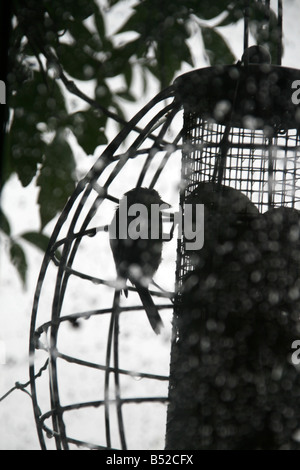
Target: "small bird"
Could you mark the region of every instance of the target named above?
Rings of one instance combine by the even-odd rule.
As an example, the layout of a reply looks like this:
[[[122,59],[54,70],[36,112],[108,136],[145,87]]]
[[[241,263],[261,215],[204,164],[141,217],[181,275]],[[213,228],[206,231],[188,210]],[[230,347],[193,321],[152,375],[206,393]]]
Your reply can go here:
[[[194,206],[200,204],[204,204],[204,247],[200,250],[190,250],[187,254],[194,266],[198,268],[206,266],[210,267],[219,259],[223,265],[223,255],[236,249],[236,241],[240,238],[242,233],[248,230],[253,222],[259,214],[257,207],[253,204],[245,194],[231,187],[210,182],[200,182],[194,190],[187,197],[185,203]],[[194,231],[197,228],[193,226]]]
[[[202,183],[185,199],[188,204],[204,203],[206,212],[204,246],[198,253],[194,252],[193,267],[183,278],[178,302],[180,306],[177,321],[178,334],[176,357],[176,384],[173,388],[173,400],[179,410],[173,421],[178,426],[177,421],[188,429],[189,421],[197,423],[186,445],[202,448],[263,449],[294,448],[294,434],[297,428],[297,422],[294,418],[298,408],[297,393],[300,387],[299,372],[291,362],[291,344],[299,332],[300,286],[300,211],[286,207],[273,208],[261,214],[251,201],[234,189],[215,186],[211,183]],[[218,422],[225,419],[232,434],[220,436]],[[210,428],[210,436],[200,433],[203,428]],[[280,413],[288,405],[290,413]],[[278,412],[278,426],[273,421]],[[222,377],[221,386],[217,382],[217,377]],[[228,397],[224,400],[224,392],[227,388]]]
[[[183,306],[179,323],[180,333],[184,332],[184,336],[194,335],[196,331],[203,333],[203,326],[210,319],[223,325],[227,334],[234,335],[245,322],[244,320],[253,305],[257,295],[257,286],[251,280],[251,274],[255,269],[261,258],[260,250],[256,247],[253,231],[260,218],[259,210],[244,193],[231,187],[210,182],[200,182],[186,198],[185,204],[204,204],[204,246],[199,250],[186,250],[185,255],[192,268],[183,278],[179,296]]]
[[[147,188],[139,187],[131,190],[124,194],[116,211],[110,227],[110,243],[115,263],[118,278],[125,287],[124,292],[127,298],[126,282],[128,278],[133,285],[134,285],[143,305],[152,328],[156,334],[159,334],[163,323],[156,306],[149,292],[149,285],[161,262],[163,237],[162,226],[162,210],[166,210],[172,206],[164,202],[156,190]],[[137,208],[138,216],[134,216],[129,210]],[[156,217],[151,217],[151,213],[156,204]],[[121,220],[125,213],[126,219]],[[152,229],[155,228],[155,237]]]

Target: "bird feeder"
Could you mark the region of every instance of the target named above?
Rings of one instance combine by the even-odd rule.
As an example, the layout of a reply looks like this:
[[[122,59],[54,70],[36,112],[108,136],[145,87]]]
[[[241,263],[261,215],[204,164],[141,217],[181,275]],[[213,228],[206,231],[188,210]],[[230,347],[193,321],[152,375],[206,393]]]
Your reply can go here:
[[[245,370],[244,384],[249,383],[249,390],[239,396],[236,381],[238,376],[216,367],[218,357],[211,348],[209,334],[211,330],[214,344],[222,343],[222,334],[212,317],[203,330],[198,318],[187,326],[183,324],[190,306],[185,305],[180,292],[186,278],[195,269],[182,235],[178,240],[174,288],[167,291],[154,286],[151,292],[159,310],[165,320],[174,312],[170,373],[160,373],[161,357],[152,366],[149,361],[149,350],[154,350],[152,340],[142,340],[150,370],[140,370],[136,358],[141,355],[140,343],[130,338],[130,354],[119,321],[135,318],[138,323],[144,318],[141,304],[132,302],[119,307],[117,318],[113,313],[113,296],[117,287],[114,281],[113,259],[108,254],[108,226],[123,192],[135,186],[158,188],[164,200],[168,200],[168,188],[178,183],[180,206],[184,214],[186,203],[200,184],[208,184],[209,191],[222,194],[225,188],[231,188],[246,197],[261,215],[271,208],[281,207],[298,208],[300,200],[299,130],[300,114],[297,97],[299,71],[268,62],[262,48],[248,49],[247,15],[245,15],[245,55],[236,65],[208,67],[179,76],[171,86],[161,92],[134,117],[108,146],[70,198],[55,227],[41,269],[34,300],[30,337],[30,375],[35,418],[41,448],[46,449],[50,441],[58,449],[69,449],[75,446],[97,449],[137,449],[136,432],[130,431],[134,415],[144,437],[143,448],[154,445],[147,441],[147,419],[158,417],[154,423],[164,439],[166,422],[166,449],[229,448],[232,442],[234,446],[260,447],[254,437],[264,433],[260,422],[254,423],[250,430],[247,424],[250,398],[256,393],[259,403],[275,429],[279,446],[293,446],[291,434],[296,432],[295,411],[285,407],[282,399],[278,410],[269,406],[265,383],[259,372]],[[49,390],[41,389],[38,378],[43,367],[49,371]],[[181,160],[181,172],[177,181],[170,181],[170,166]],[[84,354],[87,329],[89,342],[95,341],[97,354]],[[284,387],[283,396],[286,400],[290,389],[278,379],[271,384],[273,388]],[[68,382],[74,381],[73,394],[63,395],[66,377]],[[290,432],[280,432],[283,415]],[[220,350],[231,356],[232,348],[226,343]],[[236,402],[234,423],[229,410],[232,402]],[[95,309],[87,309],[86,305],[89,298],[94,298]],[[129,287],[129,299],[135,299],[134,287]],[[279,31],[281,22],[281,2],[278,2]],[[292,379],[299,390],[299,379],[292,373]],[[273,376],[277,377],[281,374],[274,364]],[[165,360],[166,370],[169,365],[169,348]],[[281,59],[281,34],[277,52]],[[74,312],[74,291],[78,301]],[[246,439],[238,443],[237,433]],[[83,436],[85,426],[91,431]],[[188,344],[183,344],[183,338],[188,338]],[[129,387],[134,380],[136,388]]]

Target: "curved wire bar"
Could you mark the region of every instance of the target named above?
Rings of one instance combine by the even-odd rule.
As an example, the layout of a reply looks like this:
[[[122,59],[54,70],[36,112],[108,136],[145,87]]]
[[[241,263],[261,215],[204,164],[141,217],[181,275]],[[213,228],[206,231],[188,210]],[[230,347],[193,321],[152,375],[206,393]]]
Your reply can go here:
[[[137,147],[139,145],[145,140],[146,136],[152,129],[155,122],[163,115],[171,109],[171,105],[165,109],[161,110],[150,122],[145,128],[145,135],[139,136],[131,147],[130,150],[124,159],[119,161],[113,172],[108,178],[105,184],[107,188],[121,170],[129,157]],[[98,208],[99,204],[103,202],[103,195],[98,195],[84,222],[81,227],[81,231],[85,229]],[[119,428],[121,437],[122,447],[126,448],[122,421],[121,408],[119,405],[118,410]],[[68,261],[68,267],[72,264],[79,245],[79,240],[76,240]],[[62,288],[60,292],[61,298],[63,298],[69,276],[65,269],[64,272],[64,277],[62,281]],[[54,369],[55,374],[53,378],[56,396],[58,400],[58,387],[56,369]],[[52,343],[55,344],[56,342],[57,329],[54,329],[54,334],[52,334]],[[115,377],[116,389],[118,389],[118,376],[116,372]],[[117,344],[116,336],[117,334],[114,328],[113,332],[115,339],[113,344]],[[116,345],[114,351],[115,362],[117,359]],[[168,127],[164,126],[164,134],[166,131]],[[55,307],[60,310],[61,306]],[[57,293],[57,299],[59,298],[58,291]],[[161,132],[158,138],[161,138]],[[63,430],[63,426],[61,422],[61,426]],[[60,421],[60,416],[57,417]],[[62,261],[62,267],[64,264]],[[64,433],[62,437],[64,439]],[[54,358],[56,361],[56,356]]]
[[[34,357],[36,346],[36,323],[40,297],[49,262],[55,258],[53,254],[59,246],[62,246],[61,258],[56,259],[58,269],[52,307],[52,316],[49,324],[51,340],[50,369],[50,390],[53,430],[57,448],[68,449],[68,440],[63,418],[64,408],[60,403],[57,368],[56,363],[58,355],[56,348],[60,314],[70,275],[75,273],[71,268],[83,235],[91,236],[95,234],[94,229],[88,231],[87,227],[100,205],[106,198],[116,201],[114,197],[108,194],[108,190],[115,177],[122,169],[129,158],[134,158],[136,153],[148,153],[151,159],[151,152],[160,150],[169,143],[164,140],[165,133],[172,119],[168,117],[161,123],[162,127],[157,137],[153,138],[153,133],[155,126],[162,117],[171,110],[173,117],[179,109],[179,105],[175,100],[154,116],[144,128],[127,151],[121,155],[113,155],[134,128],[135,132],[138,123],[156,104],[174,95],[174,87],[169,87],[154,98],[139,112],[134,117],[120,132],[115,139],[111,142],[84,179],[79,182],[76,189],[66,205],[54,229],[41,267],[34,298],[30,331],[30,337],[29,352],[32,359],[30,365],[30,382],[34,413],[41,449],[47,449],[41,427],[40,411],[38,403],[35,381],[35,372]],[[74,231],[86,202],[92,191],[97,180],[110,163],[118,162],[115,167],[107,178],[105,183],[97,188],[98,194],[78,232],[74,237]],[[119,390],[118,345],[117,333],[115,331],[114,350],[114,359],[115,365],[114,370],[118,412],[119,429],[123,448],[126,446],[121,414],[121,406],[124,401],[121,399]],[[57,241],[58,235],[76,201],[77,205],[66,236],[62,241]],[[154,145],[147,150],[138,150],[141,145],[150,135]]]
[[[96,401],[75,403],[71,405],[63,406],[61,411],[66,412],[90,407],[97,408],[105,405],[105,400],[98,400]],[[147,402],[150,403],[156,402],[157,403],[168,403],[168,398],[164,396],[156,396],[158,397],[127,398],[122,400],[122,404],[138,404]],[[46,433],[50,437],[55,437],[60,438],[60,434],[56,431],[46,426],[45,421],[53,416],[54,410],[51,410],[41,415],[40,418],[41,427]],[[107,447],[76,439],[66,436],[67,443],[74,444],[80,447],[85,447],[90,449],[99,450],[106,450]],[[110,404],[116,404],[116,400],[110,400]],[[113,450],[119,450],[117,449],[110,449]]]

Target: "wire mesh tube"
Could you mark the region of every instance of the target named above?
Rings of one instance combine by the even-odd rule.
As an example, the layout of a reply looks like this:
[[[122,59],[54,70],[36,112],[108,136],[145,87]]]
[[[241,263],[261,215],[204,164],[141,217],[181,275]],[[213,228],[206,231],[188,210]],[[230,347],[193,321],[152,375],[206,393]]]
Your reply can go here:
[[[277,68],[272,66],[268,71],[248,69],[248,76],[233,74],[229,71],[205,70],[179,78],[178,86],[185,105],[182,172],[183,186],[181,201],[183,213],[187,204],[204,204],[204,247],[199,251],[186,250],[184,237],[178,242],[177,265],[178,291],[174,317],[174,341],[172,345],[166,442],[166,449],[299,449],[299,440],[297,436],[299,407],[296,397],[300,390],[299,373],[291,362],[291,345],[299,332],[299,243],[300,207],[299,122],[296,109],[291,102],[291,85],[298,72],[282,69],[277,75],[282,87],[280,101],[278,92],[272,97],[271,75],[276,78]],[[251,96],[246,99],[249,82],[255,83]],[[262,107],[261,91],[271,93]],[[192,100],[192,89],[197,90],[198,100]],[[220,95],[214,87],[214,79]],[[295,239],[291,234],[295,229]]]

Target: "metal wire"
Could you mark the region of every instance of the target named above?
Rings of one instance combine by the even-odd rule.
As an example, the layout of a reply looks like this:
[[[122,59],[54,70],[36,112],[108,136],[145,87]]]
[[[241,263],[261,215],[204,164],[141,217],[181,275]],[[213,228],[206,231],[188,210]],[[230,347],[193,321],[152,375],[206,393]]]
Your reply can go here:
[[[300,173],[299,152],[300,148],[299,131],[291,129],[276,134],[270,138],[260,129],[255,130],[226,126],[207,122],[197,115],[186,113],[184,126],[185,132],[184,143],[193,143],[193,147],[186,145],[187,150],[183,152],[183,178],[185,182],[185,190],[183,196],[183,201],[197,186],[199,182],[215,181],[243,192],[258,208],[260,212],[264,212],[271,207],[279,207],[283,205],[290,207],[300,208]],[[185,259],[182,249],[180,247],[180,257],[181,261],[180,278],[190,270],[189,258]],[[211,146],[200,146],[210,141]],[[220,171],[220,158],[224,165]],[[224,150],[224,139],[226,139],[226,144]]]
[[[250,13],[250,4],[257,2],[264,6],[265,18],[265,22],[268,33],[266,38],[266,42],[270,41],[270,42],[274,41],[274,37],[275,35],[274,31],[271,31],[270,24],[271,19],[270,15],[271,9],[270,4],[270,0],[261,1],[257,0],[250,2],[250,0],[244,0],[244,23],[243,40],[243,44],[244,52],[249,46],[249,24],[251,20]],[[273,59],[274,64],[281,65],[282,60],[283,44],[282,46],[283,38],[283,9],[282,0],[278,0],[277,5],[277,21],[276,44],[277,48],[276,55]],[[245,64],[247,67],[249,58],[246,54],[245,60]]]
[[[83,243],[90,241],[98,234],[107,234],[108,224],[90,226],[92,221],[106,202],[117,204],[120,196],[114,184],[130,160],[145,158],[143,165],[136,173],[136,186],[144,185],[150,168],[157,156],[162,157],[148,186],[153,188],[163,176],[166,165],[177,151],[182,152],[182,189],[179,195],[181,208],[186,199],[200,182],[215,182],[241,191],[255,204],[261,213],[272,207],[286,206],[300,208],[300,169],[299,160],[300,142],[299,129],[277,124],[269,133],[267,128],[248,125],[241,118],[239,126],[234,114],[241,80],[237,79],[230,92],[232,110],[224,123],[208,116],[204,103],[202,86],[197,88],[192,80],[192,94],[187,101],[175,85],[160,93],[138,113],[108,146],[84,179],[80,182],[59,218],[52,235],[39,275],[34,299],[30,331],[30,380],[35,419],[41,448],[47,449],[45,435],[51,435],[55,440],[57,449],[67,449],[73,444],[95,449],[114,448],[111,406],[116,410],[118,431],[121,449],[128,449],[125,429],[124,406],[133,403],[167,403],[168,396],[123,397],[120,378],[133,376],[166,383],[169,377],[144,371],[131,371],[120,366],[119,317],[142,308],[135,305],[125,308],[120,305],[120,291],[114,280],[84,272],[74,265]],[[74,324],[84,318],[106,318],[110,316],[106,338],[104,363],[86,360],[60,352],[58,345],[59,330],[66,321]],[[104,377],[103,398],[66,405],[61,403],[58,367],[58,360],[101,372]],[[74,279],[109,289],[113,296],[112,304],[106,308],[63,315],[63,309],[70,279]],[[105,443],[94,443],[72,437],[68,433],[65,417],[69,411],[91,408],[103,408],[105,433]],[[40,405],[36,385],[36,357],[38,350],[49,355],[49,382],[50,410],[44,412]],[[38,327],[40,300],[46,282],[46,276],[49,265],[55,269],[55,282],[50,317]],[[184,250],[183,240],[179,239],[177,247],[176,280],[180,285],[181,280],[191,269],[191,263]],[[166,303],[157,305],[159,310],[173,309],[173,293],[155,289],[151,292],[156,298],[163,298]],[[174,131],[172,137],[168,139],[168,133],[181,109],[185,108],[183,127]],[[248,47],[249,21],[249,1],[245,1],[244,48]],[[278,22],[280,42],[282,38],[282,2],[278,1]],[[40,338],[45,333],[51,338],[48,345],[43,348]],[[46,419],[52,419],[52,428],[45,424]],[[281,59],[281,45],[278,53]],[[141,130],[136,137],[137,128]],[[112,385],[111,374],[115,380]],[[192,79],[198,79],[196,73]],[[136,291],[133,286],[129,290]]]
[[[45,432],[55,439],[57,449],[68,449],[71,443],[94,448],[112,448],[109,408],[113,403],[116,407],[121,448],[127,448],[122,407],[127,403],[155,401],[165,403],[168,397],[150,397],[143,399],[125,399],[121,396],[120,375],[135,376],[135,371],[127,372],[119,368],[119,342],[118,319],[120,313],[134,311],[141,307],[132,305],[128,310],[114,305],[106,309],[62,316],[61,313],[70,278],[73,277],[101,285],[105,285],[112,289],[117,289],[114,283],[82,272],[72,267],[82,242],[90,239],[98,233],[106,231],[106,227],[87,228],[104,201],[118,202],[119,198],[109,193],[110,187],[129,159],[145,155],[147,160],[153,159],[154,151],[163,152],[165,160],[170,157],[170,146],[175,144],[166,140],[165,136],[172,120],[179,110],[178,103],[173,100],[168,107],[164,105],[167,98],[172,99],[174,92],[171,87],[161,93],[138,113],[111,143],[85,178],[81,181],[60,217],[54,230],[40,272],[33,306],[30,337],[30,354],[32,358],[30,370],[32,397],[36,422],[41,448],[46,450]],[[62,406],[59,389],[59,376],[57,366],[57,359],[63,359],[80,366],[104,371],[104,399],[97,402],[104,407],[106,434],[106,445],[95,445],[69,437],[66,427],[64,416],[67,410],[78,409],[81,405]],[[75,324],[79,318],[100,315],[111,315],[111,324],[108,335],[106,361],[103,366],[66,355],[60,352],[57,346],[58,333],[62,322],[71,321]],[[37,350],[42,350],[38,340],[42,332],[50,333],[50,344],[45,350],[49,355],[50,412],[41,415],[35,379],[35,357]],[[57,272],[52,307],[51,319],[36,329],[36,325],[42,288],[48,267],[51,263],[57,268]],[[117,154],[118,149],[132,132],[136,132],[136,126],[156,105],[160,105],[160,110],[148,119],[148,123],[124,153]],[[109,375],[114,375],[115,401],[109,398]],[[142,372],[136,376],[161,381],[168,378]],[[111,164],[115,165],[100,186],[98,181],[104,170]],[[154,296],[170,298],[169,293],[153,291]],[[52,419],[52,430],[44,425],[45,418]],[[68,225],[66,236],[59,236],[67,221]],[[159,309],[172,309],[171,301],[168,305],[157,305]],[[86,215],[82,218],[83,209],[89,205]],[[96,406],[94,401],[83,406]],[[110,366],[111,356],[114,360],[114,366]],[[157,181],[161,171],[155,175]],[[165,115],[166,119],[157,125]],[[147,174],[147,167],[141,174]],[[128,290],[135,290],[130,286]]]

